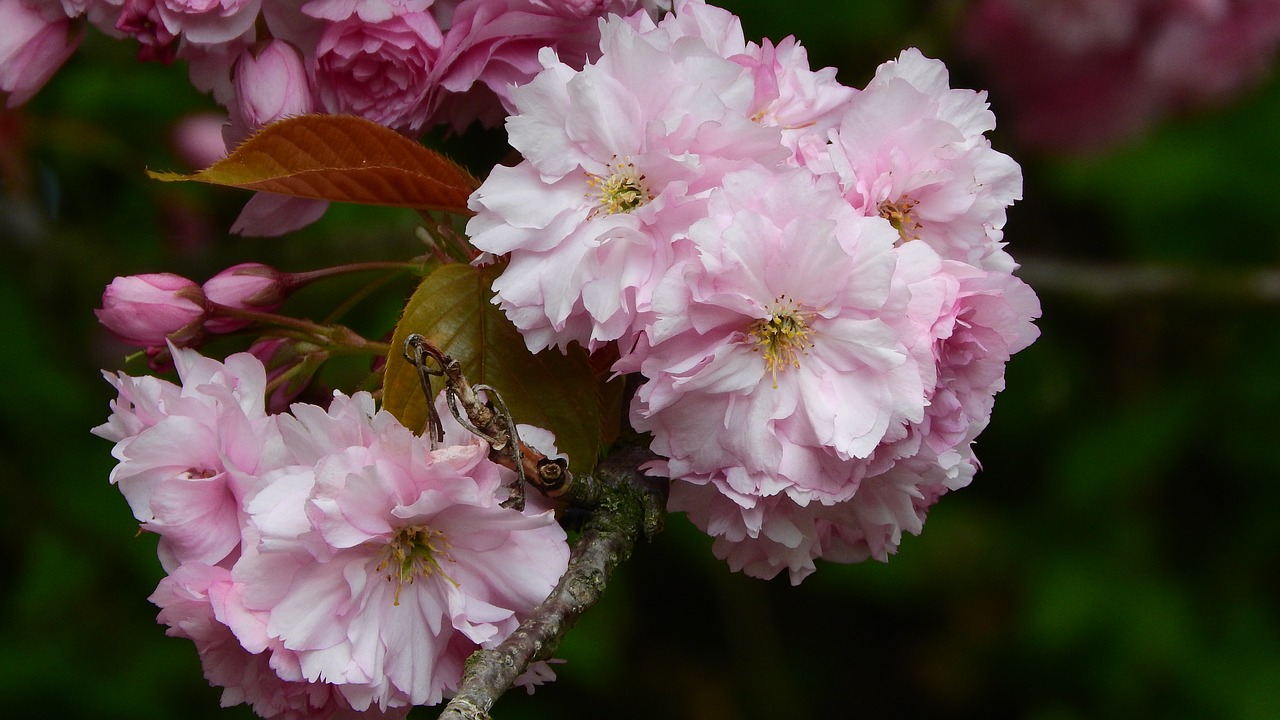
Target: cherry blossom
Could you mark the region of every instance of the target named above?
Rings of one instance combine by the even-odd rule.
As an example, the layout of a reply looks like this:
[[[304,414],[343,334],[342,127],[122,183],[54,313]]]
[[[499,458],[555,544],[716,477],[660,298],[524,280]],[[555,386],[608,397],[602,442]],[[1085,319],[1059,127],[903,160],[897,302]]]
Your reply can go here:
[[[916,49],[907,49],[898,59],[880,65],[874,79],[852,99],[829,145],[829,168],[838,176],[849,201],[864,214],[882,216],[893,224],[903,241],[919,239],[933,247],[941,256],[1008,272],[1015,264],[1000,248],[1007,207],[1022,196],[1021,168],[1010,157],[992,149],[984,133],[994,128],[995,120],[985,101],[985,93],[949,88],[946,67],[939,61],[926,58]],[[822,157],[811,160],[822,168]]]
[[[70,21],[54,12],[50,18],[20,0],[0,0],[0,94],[6,96],[5,106],[11,108],[23,104],[42,87],[75,50],[82,35],[73,31]]]
[[[496,643],[516,628],[520,616],[547,595],[564,569],[569,555],[564,534],[549,511],[532,516],[499,506],[509,474],[487,459],[488,447],[477,441],[430,450],[426,438],[415,436],[384,412],[374,412],[367,393],[349,399],[337,397],[327,412],[295,405],[297,419],[281,415],[282,432],[300,464],[283,468],[263,478],[264,488],[245,505],[259,540],[233,568],[233,577],[244,586],[245,607],[265,614],[268,634],[297,655],[304,678],[334,683],[355,709],[436,703],[459,682],[464,659],[476,648]]]
[[[497,300],[533,349],[576,342],[593,349],[609,341],[635,335],[651,312],[652,292],[667,271],[692,250],[681,238],[690,224],[704,213],[705,196],[728,171],[759,165],[776,166],[790,154],[782,144],[780,130],[752,121],[754,90],[751,72],[722,55],[719,45],[738,50],[746,47],[732,14],[689,1],[656,26],[643,15],[606,21],[602,26],[601,59],[577,71],[547,51],[542,56],[545,69],[529,83],[512,91],[517,111],[508,121],[510,142],[526,159],[514,168],[497,167],[470,201],[477,215],[467,226],[474,245],[483,251],[509,255],[509,267],[494,284]],[[702,18],[706,37],[684,34]]]
[[[260,362],[249,354],[232,355],[223,363],[170,346],[182,386],[158,380],[150,381],[105,373],[121,395],[113,407],[113,419],[93,432],[116,442],[112,454],[120,463],[112,470],[111,479],[120,489],[144,529],[160,535],[159,552],[163,564],[168,571],[187,561],[215,564],[238,557],[241,532],[241,501],[253,487],[256,473],[281,462],[284,452],[274,420],[263,408],[265,373]]]

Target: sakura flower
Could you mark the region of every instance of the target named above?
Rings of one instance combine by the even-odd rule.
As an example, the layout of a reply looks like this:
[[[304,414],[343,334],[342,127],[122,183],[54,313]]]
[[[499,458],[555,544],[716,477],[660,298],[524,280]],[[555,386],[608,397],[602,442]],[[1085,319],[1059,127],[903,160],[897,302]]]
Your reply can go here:
[[[469,0],[452,8],[440,22],[447,29],[435,76],[438,87],[433,89],[430,113],[436,123],[448,124],[460,132],[475,119],[487,127],[499,124],[513,106],[510,93],[512,86],[526,83],[543,68],[537,56],[543,47],[552,48],[562,60],[576,68],[599,55],[599,19],[610,14],[628,15],[637,7],[637,0],[592,0],[588,2],[566,2],[558,0]],[[437,18],[445,13],[437,6]]]
[[[223,688],[222,706],[247,703],[263,718],[289,720],[354,720],[358,718],[398,718],[407,714],[407,707],[383,713],[374,708],[364,712],[354,711],[334,685],[304,681],[296,667],[296,657],[276,643],[255,652],[246,648],[232,631],[232,624],[247,633],[246,626],[256,625],[265,637],[265,625],[261,618],[243,608],[229,569],[193,563],[180,566],[162,580],[149,599],[160,608],[158,621],[168,626],[169,636],[191,639],[195,644],[207,679],[212,685]]]
[[[815,499],[833,503],[852,497],[866,460],[881,442],[924,418],[926,382],[914,348],[922,344],[918,325],[898,321],[907,311],[909,292],[902,278],[912,262],[928,262],[930,257],[899,257],[894,248],[895,232],[882,218],[858,215],[840,196],[833,180],[798,168],[787,172],[748,171],[726,177],[724,187],[712,193],[707,217],[689,228],[699,256],[668,276],[654,297],[656,320],[614,369],[639,371],[649,380],[637,393],[631,412],[632,426],[654,433],[653,449],[668,460],[660,465],[672,478],[722,481],[742,495],[767,496],[785,492],[801,505]]]
[[[176,33],[170,30],[161,18],[157,0],[124,0],[120,13],[113,29],[132,37],[140,43],[138,58],[145,61],[171,62],[176,55],[178,38]]]
[[[593,349],[608,341],[636,334],[651,312],[652,293],[664,274],[692,250],[680,237],[704,211],[705,194],[720,184],[725,173],[745,167],[778,165],[788,154],[777,128],[764,127],[750,119],[754,91],[751,74],[702,38],[684,34],[686,24],[706,14],[708,36],[721,46],[734,26],[707,6],[689,1],[655,26],[641,14],[628,21],[613,17],[602,24],[601,58],[578,71],[544,50],[542,71],[533,81],[512,91],[516,112],[507,122],[510,141],[526,160],[515,168],[497,167],[469,202],[477,214],[467,226],[474,245],[485,252],[509,255],[509,266],[495,283],[496,301],[521,331],[531,350],[577,341]]]
[[[396,129],[419,131],[428,120],[425,96],[431,84],[431,75],[443,38],[440,28],[428,12],[405,12],[376,23],[368,23],[354,17],[328,24],[315,51],[315,73],[321,105],[327,112],[355,114]]]
[[[118,486],[145,531],[158,533],[161,562],[168,571],[185,562],[216,564],[238,555],[241,538],[241,501],[256,484],[256,474],[281,463],[284,457],[275,422],[263,409],[265,375],[261,363],[248,354],[232,355],[225,364],[198,355],[195,351],[170,347],[182,384],[105,374],[121,395],[113,407],[113,418],[93,432],[117,442],[111,454],[120,462],[111,472],[111,481]]]
[[[735,571],[768,580],[785,570],[794,586],[814,572],[816,559],[842,563],[861,562],[870,558],[885,562],[897,549],[904,533],[920,534],[927,512],[941,495],[969,484],[977,466],[968,443],[938,456],[927,450],[893,465],[885,471],[862,479],[855,495],[837,503],[799,502],[784,494],[761,496],[739,493],[722,480],[673,483],[668,509],[686,512],[693,523],[714,538],[713,552]]]
[[[380,23],[402,14],[425,12],[432,4],[433,0],[312,0],[302,5],[302,12],[312,17],[333,21],[341,21],[354,17],[366,23]]]
[[[839,178],[849,201],[864,214],[881,216],[893,223],[903,242],[920,239],[943,256],[985,268],[1011,271],[1015,264],[1000,248],[1007,207],[1021,197],[1021,169],[1011,158],[992,149],[984,133],[994,128],[995,120],[986,103],[984,93],[949,88],[945,65],[909,48],[896,60],[882,64],[868,86],[852,98],[828,149],[831,169]],[[808,159],[819,168],[824,161],[820,158]]]
[[[35,92],[41,88],[74,51],[80,42],[81,34],[74,32],[68,19],[55,13],[50,17],[44,15],[36,8],[30,7],[21,0],[0,0],[0,94],[6,96],[5,106],[11,108],[25,103]]]
[[[750,42],[743,53],[731,58],[752,71],[755,81],[755,95],[752,102],[751,117],[763,125],[781,127],[784,144],[794,152],[793,160],[803,165],[806,154],[818,153],[825,144],[828,131],[837,125],[856,91],[839,83],[835,78],[836,70],[829,67],[813,72],[809,67],[807,53],[794,37],[788,37],[776,45],[766,39],[760,46]]]
[[[846,504],[815,508],[820,540],[820,556],[830,561],[846,563],[859,562],[872,558],[884,562],[897,550],[904,532],[920,535],[928,511],[944,493],[967,486],[971,481],[978,465],[968,441],[938,455],[926,450],[910,458],[900,461],[887,471],[864,480],[856,495]],[[976,435],[983,427],[974,427],[971,434]]]
[[[1039,334],[1031,320],[1040,316],[1039,301],[1027,285],[1010,274],[977,270],[970,266],[949,262],[945,271],[960,282],[954,305],[940,317],[934,328],[937,380],[920,434],[936,453],[941,453],[954,448],[972,438],[974,428],[985,427],[990,418],[995,395],[1004,388],[1005,366],[1013,354],[1029,346]]]
[[[201,44],[220,44],[233,40],[251,30],[258,15],[263,0],[155,0],[156,13],[170,36],[180,36],[189,42]]]
[[[463,661],[476,648],[497,643],[515,628],[520,618],[547,595],[566,567],[568,552],[564,534],[549,511],[532,516],[499,506],[511,474],[487,459],[488,447],[476,441],[431,450],[427,439],[414,435],[385,412],[375,412],[367,393],[348,398],[337,396],[328,411],[297,405],[294,418],[280,416],[281,429],[297,463],[270,473],[246,506],[256,541],[233,568],[233,580],[243,585],[244,608],[264,616],[269,637],[297,657],[303,679],[333,684],[352,707],[359,710],[437,703],[460,681]]]

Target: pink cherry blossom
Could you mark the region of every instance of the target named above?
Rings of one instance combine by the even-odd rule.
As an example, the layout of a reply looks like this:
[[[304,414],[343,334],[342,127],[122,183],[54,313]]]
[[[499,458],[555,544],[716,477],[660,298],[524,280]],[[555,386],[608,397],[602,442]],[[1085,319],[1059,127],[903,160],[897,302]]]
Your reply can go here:
[[[405,12],[376,23],[370,23],[354,18],[328,23],[315,51],[315,72],[319,98],[324,109],[329,112],[355,114],[396,129],[418,131],[427,123],[426,95],[431,85],[431,76],[443,39],[442,32],[431,15],[424,12]]]
[[[995,118],[986,105],[984,93],[949,88],[946,66],[909,48],[896,60],[882,64],[868,86],[852,98],[829,147],[829,163],[840,180],[849,201],[864,214],[884,217],[896,227],[903,241],[919,239],[934,248],[942,257],[1009,272],[1014,267],[1001,242],[1007,207],[1021,197],[1022,180],[1019,166],[1010,157],[992,149],[984,133],[994,128]],[[811,159],[820,168],[823,159]]]
[[[599,54],[598,20],[611,14],[630,15],[639,4],[635,0],[594,0],[587,2],[566,2],[558,0],[468,0],[445,12],[440,7],[434,8],[442,26],[447,28],[435,75],[438,87],[434,93],[430,111],[435,123],[448,124],[460,132],[475,120],[488,127],[499,124],[513,106],[510,93],[513,86],[525,84],[543,68],[537,57],[542,48],[551,47],[563,61],[576,69]]]
[[[171,137],[175,149],[189,166],[195,169],[207,168],[227,155],[227,150],[223,135],[224,117],[218,113],[208,112],[188,114],[174,125]]]
[[[865,461],[882,441],[923,418],[926,386],[914,348],[921,344],[917,325],[901,322],[911,295],[902,279],[914,257],[901,257],[894,249],[895,232],[882,218],[858,215],[840,196],[833,180],[796,169],[785,172],[744,172],[726,177],[725,186],[712,194],[708,217],[694,224],[688,233],[699,255],[670,275],[655,295],[656,321],[614,369],[639,371],[649,380],[637,393],[631,412],[632,426],[654,433],[653,449],[666,458],[665,469],[672,478],[721,478],[741,494],[769,496],[784,491],[800,502],[846,500],[855,492]]]
[[[144,529],[160,536],[159,551],[162,563],[168,571],[185,562],[218,563],[238,555],[241,538],[241,499],[254,486],[256,473],[279,464],[285,456],[274,421],[263,409],[265,375],[261,363],[247,353],[230,356],[225,364],[201,356],[194,351],[170,347],[182,387],[159,381],[152,382],[107,374],[120,393],[110,421],[93,432],[116,441],[112,454],[120,462],[110,473]]]
[[[487,459],[488,447],[475,441],[431,450],[426,439],[412,434],[385,412],[375,412],[367,394],[336,398],[327,411],[295,405],[296,418],[280,416],[282,433],[297,463],[270,473],[246,506],[257,540],[234,567],[233,578],[243,585],[244,606],[265,616],[268,635],[297,657],[303,678],[335,684],[348,703],[358,710],[437,702],[460,681],[463,660],[477,647],[493,645],[514,629],[521,616],[547,595],[566,567],[568,552],[564,534],[550,512],[529,516],[498,505],[511,474]]]
[[[262,718],[286,720],[356,720],[360,718],[402,718],[410,708],[400,708],[383,713],[374,708],[364,712],[354,711],[334,685],[303,680],[297,667],[297,657],[277,644],[268,642],[265,648],[254,652],[245,647],[231,629],[234,624],[244,635],[252,625],[265,637],[265,623],[260,617],[244,609],[230,571],[221,567],[191,563],[179,567],[162,581],[149,599],[160,608],[158,621],[168,626],[170,636],[191,639],[197,648],[206,678],[212,685],[223,688],[222,706],[248,703]]]
[[[189,42],[201,44],[216,44],[225,43],[239,37],[252,29],[263,0],[155,0],[156,13],[170,35],[181,37]]]
[[[1004,388],[1005,366],[1013,354],[1029,346],[1039,334],[1031,320],[1040,316],[1039,302],[1032,290],[1011,274],[983,271],[956,263],[947,263],[946,272],[960,281],[954,306],[941,315],[934,329],[937,364],[937,380],[920,434],[936,453],[955,448],[972,437],[973,428],[985,427],[990,418],[995,395]]]
[[[433,4],[433,0],[311,0],[302,5],[302,12],[309,16],[331,21],[341,21],[354,17],[366,23],[380,23],[399,15],[424,12]]]
[[[200,287],[191,280],[169,273],[153,273],[115,278],[103,293],[103,308],[94,311],[98,320],[122,341],[139,346],[160,346],[169,341],[181,344],[194,340],[199,334],[207,314],[205,299]]]
[[[280,236],[295,231],[316,221],[324,215],[330,204],[326,201],[293,197],[264,192],[259,192],[249,199],[231,227],[231,233],[249,236],[266,237]]]
[[[47,16],[19,0],[0,0],[0,95],[6,96],[5,107],[13,108],[24,103],[45,84],[74,51],[80,42],[83,33],[74,32],[68,17]]]
[[[646,323],[654,289],[667,271],[692,250],[681,238],[689,225],[704,214],[705,196],[728,171],[759,165],[778,165],[788,156],[777,127],[765,127],[750,118],[754,89],[751,74],[702,38],[684,34],[700,16],[715,46],[745,47],[745,41],[725,41],[737,24],[730,14],[692,1],[655,26],[644,14],[602,23],[601,58],[578,71],[544,51],[542,72],[528,84],[512,90],[517,112],[507,122],[510,141],[526,160],[515,168],[497,167],[470,201],[477,214],[467,226],[474,245],[485,252],[510,255],[508,268],[494,284],[498,302],[520,330],[531,349],[578,342],[593,349],[608,341],[633,335]]]
[[[673,483],[668,509],[686,512],[693,523],[714,538],[713,553],[728,562],[730,569],[767,580],[786,569],[793,584],[798,584],[816,569],[815,559],[844,563],[860,562],[873,558],[883,562],[898,549],[903,533],[920,534],[928,510],[942,494],[968,485],[977,467],[968,444],[938,456],[927,450],[897,463],[884,472],[861,479],[856,495],[838,503],[801,502],[782,494],[763,496],[739,493],[722,480]]]
[[[794,152],[793,161],[804,164],[806,155],[821,151],[827,140],[827,133],[839,123],[856,90],[837,82],[835,68],[824,68],[816,72],[810,69],[806,50],[791,36],[775,45],[767,39],[759,45],[750,42],[744,52],[731,58],[753,71],[755,83],[755,93],[752,103],[751,117],[763,125],[781,127],[783,143]]]

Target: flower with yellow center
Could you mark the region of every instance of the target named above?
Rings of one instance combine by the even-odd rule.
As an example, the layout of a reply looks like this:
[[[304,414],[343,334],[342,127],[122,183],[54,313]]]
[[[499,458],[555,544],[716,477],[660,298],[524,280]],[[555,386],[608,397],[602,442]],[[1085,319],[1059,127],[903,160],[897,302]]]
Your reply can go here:
[[[458,583],[444,573],[440,566],[440,558],[453,562],[447,551],[450,545],[442,532],[423,525],[414,525],[400,528],[385,547],[383,560],[376,568],[377,572],[386,572],[386,580],[397,583],[393,604],[398,606],[400,593],[404,584],[412,584],[416,579],[425,578],[437,573],[457,587]]]
[[[749,328],[754,340],[753,352],[760,351],[764,356],[767,370],[773,379],[773,387],[777,388],[777,373],[791,367],[800,368],[800,356],[807,354],[807,349],[814,346],[812,341],[813,329],[808,325],[816,313],[801,311],[800,304],[784,295],[778,297],[776,301],[768,306],[769,317],[755,320]]]
[[[605,168],[610,172],[607,176],[587,173],[587,182],[595,191],[587,193],[587,197],[596,199],[597,203],[588,217],[594,217],[602,213],[607,214],[629,213],[649,202],[654,197],[647,184],[645,175],[640,173],[630,158],[624,158],[621,162],[615,154]]]
[[[904,194],[895,201],[883,200],[877,206],[877,210],[880,217],[885,218],[898,232],[903,243],[920,238],[918,230],[923,226],[914,219],[911,213],[918,201]]]

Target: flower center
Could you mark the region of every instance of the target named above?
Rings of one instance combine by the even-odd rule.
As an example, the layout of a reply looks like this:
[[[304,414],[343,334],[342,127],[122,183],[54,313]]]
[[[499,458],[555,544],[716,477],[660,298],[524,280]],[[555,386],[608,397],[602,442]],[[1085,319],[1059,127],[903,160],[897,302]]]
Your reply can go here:
[[[800,311],[798,303],[783,294],[767,308],[770,313],[770,317],[756,320],[750,325],[750,332],[754,339],[753,352],[761,351],[765,357],[766,368],[773,378],[773,387],[777,389],[777,373],[791,367],[800,368],[800,355],[807,354],[807,349],[813,347],[812,337],[813,332],[808,323],[816,313]]]
[[[920,223],[915,221],[911,214],[918,201],[904,194],[895,203],[888,200],[881,201],[877,206],[879,216],[886,219],[898,232],[903,242],[919,239],[918,230],[922,227]]]
[[[383,550],[383,559],[376,568],[377,572],[386,572],[386,580],[397,583],[393,605],[399,606],[399,594],[404,584],[412,584],[416,579],[425,578],[437,573],[457,587],[458,583],[444,573],[439,564],[439,559],[454,562],[447,552],[450,545],[443,533],[423,525],[415,525],[400,528]]]
[[[629,158],[624,158],[621,163],[615,154],[606,166],[610,173],[604,176],[587,173],[588,184],[596,190],[586,194],[588,198],[596,199],[597,204],[588,217],[594,217],[602,212],[606,214],[628,213],[644,205],[654,197],[647,184],[645,175],[641,174]]]

